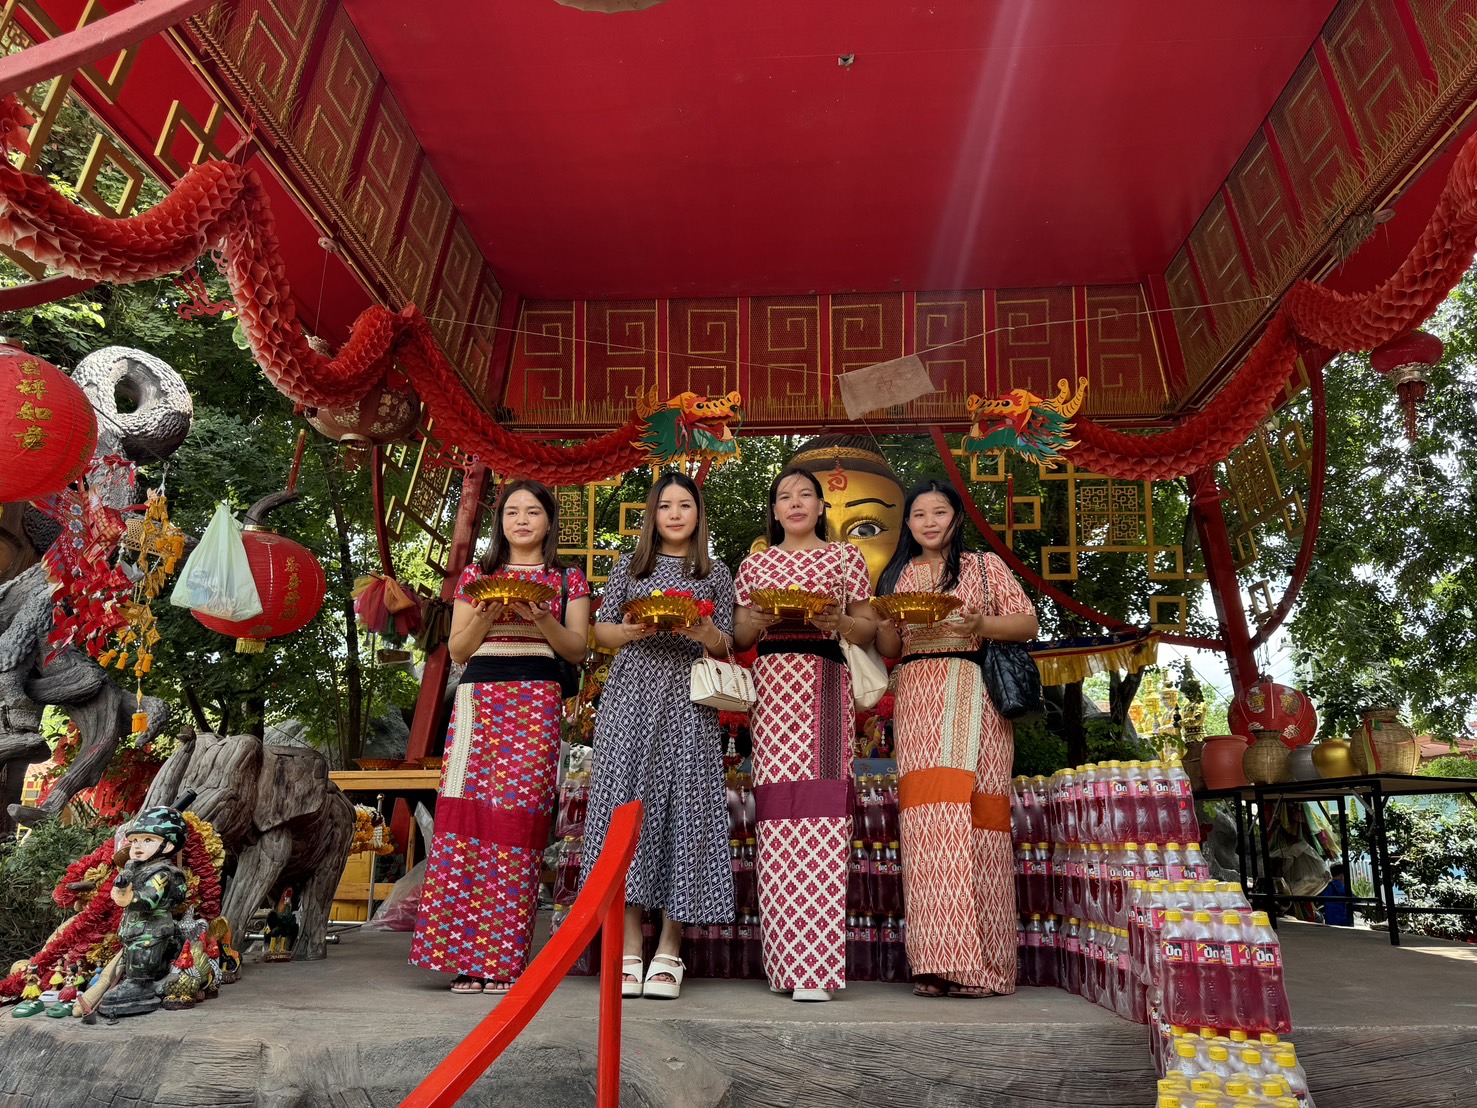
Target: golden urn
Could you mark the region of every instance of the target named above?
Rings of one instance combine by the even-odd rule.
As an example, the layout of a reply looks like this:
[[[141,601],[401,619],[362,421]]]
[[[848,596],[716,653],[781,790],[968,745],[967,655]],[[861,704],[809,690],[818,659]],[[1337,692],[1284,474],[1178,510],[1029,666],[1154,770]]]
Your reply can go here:
[[[1346,738],[1326,738],[1313,747],[1312,760],[1321,777],[1326,779],[1356,776],[1360,771],[1353,758],[1351,744]]]

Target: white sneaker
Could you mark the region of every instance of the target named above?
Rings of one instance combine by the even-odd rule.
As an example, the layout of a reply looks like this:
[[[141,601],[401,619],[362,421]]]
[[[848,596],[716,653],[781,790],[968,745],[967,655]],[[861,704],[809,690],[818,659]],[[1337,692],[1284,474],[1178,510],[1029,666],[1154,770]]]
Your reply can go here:
[[[792,991],[792,999],[796,1001],[809,1002],[817,1002],[828,1001],[833,998],[828,990],[820,989],[803,989],[797,988]]]

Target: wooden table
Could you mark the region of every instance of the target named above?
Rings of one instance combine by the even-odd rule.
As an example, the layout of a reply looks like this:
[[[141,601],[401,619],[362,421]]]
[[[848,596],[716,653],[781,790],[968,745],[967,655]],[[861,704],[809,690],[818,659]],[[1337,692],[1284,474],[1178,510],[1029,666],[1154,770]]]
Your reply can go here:
[[[409,798],[418,793],[435,794],[439,787],[441,773],[440,769],[400,768],[391,770],[348,770],[331,772],[328,777],[347,794],[373,793],[396,800]],[[373,917],[373,905],[384,900],[393,888],[393,882],[376,882],[371,889],[370,882],[341,881],[335,893],[335,901],[368,901],[367,915]],[[407,871],[414,865],[416,822],[412,819],[404,837],[405,867]],[[389,813],[385,813],[388,822]]]
[[[1243,885],[1254,904],[1263,906],[1275,927],[1279,902],[1338,902],[1376,907],[1385,913],[1391,945],[1400,945],[1397,913],[1460,914],[1471,909],[1435,908],[1404,905],[1396,901],[1385,820],[1386,805],[1393,796],[1464,795],[1476,804],[1477,779],[1379,774],[1203,791],[1195,795],[1197,800],[1233,799],[1235,806],[1238,860]],[[1265,819],[1278,803],[1337,802],[1342,859],[1348,881],[1349,864],[1347,800],[1352,797],[1361,800],[1369,811],[1372,836],[1371,864],[1375,895],[1371,897],[1341,896],[1294,896],[1277,892],[1271,870],[1271,856]]]

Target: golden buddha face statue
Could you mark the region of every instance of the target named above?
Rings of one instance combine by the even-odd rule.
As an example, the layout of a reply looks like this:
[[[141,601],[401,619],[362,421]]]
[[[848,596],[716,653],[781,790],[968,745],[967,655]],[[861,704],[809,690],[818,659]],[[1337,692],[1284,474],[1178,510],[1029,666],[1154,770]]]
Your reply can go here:
[[[826,517],[829,539],[849,542],[862,551],[873,587],[894,554],[903,525],[904,490],[885,459],[870,446],[832,445],[827,440],[836,437],[824,437],[802,447],[790,462],[812,471],[821,483],[827,506]]]

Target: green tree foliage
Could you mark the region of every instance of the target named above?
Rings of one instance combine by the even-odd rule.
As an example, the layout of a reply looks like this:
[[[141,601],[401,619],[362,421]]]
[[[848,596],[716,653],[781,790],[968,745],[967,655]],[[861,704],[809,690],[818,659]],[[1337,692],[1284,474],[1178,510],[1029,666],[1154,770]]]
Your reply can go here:
[[[1384,821],[1395,887],[1404,902],[1416,907],[1471,909],[1458,915],[1396,912],[1401,929],[1444,938],[1467,940],[1477,937],[1477,820],[1477,808],[1464,797],[1446,804],[1417,804],[1394,802],[1387,804]],[[1350,833],[1371,855],[1374,849],[1369,819],[1361,816]],[[1369,913],[1381,922],[1382,912]]]
[[[1325,734],[1349,733],[1363,708],[1389,705],[1408,711],[1419,728],[1445,738],[1461,733],[1477,706],[1477,412],[1477,279],[1470,272],[1429,327],[1447,341],[1446,353],[1434,372],[1420,412],[1420,440],[1408,444],[1394,390],[1359,356],[1341,356],[1327,367],[1328,477],[1322,525],[1312,569],[1288,628],[1299,679],[1318,705]],[[1289,541],[1263,551],[1285,573],[1290,568],[1296,545]]]
[[[11,963],[35,955],[51,933],[70,913],[57,905],[51,896],[70,864],[95,849],[111,834],[111,827],[96,823],[48,821],[30,832],[23,844],[13,837],[0,842],[0,970],[8,974]]]

